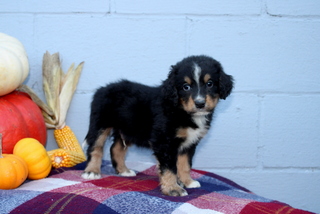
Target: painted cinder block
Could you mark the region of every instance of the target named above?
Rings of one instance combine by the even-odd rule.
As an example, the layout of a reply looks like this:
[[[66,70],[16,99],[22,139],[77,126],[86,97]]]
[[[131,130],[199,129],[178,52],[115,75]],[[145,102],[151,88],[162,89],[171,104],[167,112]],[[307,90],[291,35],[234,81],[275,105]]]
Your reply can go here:
[[[284,0],[286,1],[268,0],[270,1],[266,1],[266,3],[267,13],[271,15],[280,17],[285,16],[294,16],[292,17],[300,16],[304,16],[302,17],[309,16],[319,16],[320,14],[320,3],[318,0],[298,1],[294,1]]]
[[[319,150],[320,152],[320,135],[319,137],[320,117],[320,95],[305,95],[301,94],[297,95],[274,95],[266,95],[262,102],[260,135],[260,140],[263,147],[263,163],[264,167],[282,168],[287,167],[319,167],[320,161]]]
[[[11,36],[16,38],[17,39],[22,43],[26,50],[29,56],[32,57],[33,53],[32,49],[33,43],[33,16],[29,14],[4,14],[0,13],[0,32]],[[20,27],[15,27],[18,26]]]
[[[185,50],[184,39],[184,26],[185,20],[180,18],[168,19],[153,19],[122,17],[91,16],[85,15],[70,15],[63,17],[56,15],[39,15],[36,19],[35,27],[38,53],[38,57],[41,58],[44,51],[48,50],[53,53],[59,51],[62,55],[63,62],[65,66],[69,66],[73,61],[78,62],[85,61],[85,67],[82,75],[86,82],[81,82],[79,87],[83,90],[87,91],[91,91],[110,82],[125,78],[151,85],[156,85],[166,78],[169,71],[170,66],[183,58]]]
[[[281,19],[244,19],[224,17],[214,18],[201,18],[195,17],[188,23],[188,53],[204,53],[212,56],[221,62],[227,72],[232,73],[237,81],[237,88],[234,90],[245,91],[258,91],[262,92],[266,91],[279,92],[314,92],[319,91],[319,86],[320,72],[316,72],[320,66],[320,51],[320,22],[311,20]]]
[[[114,5],[116,13],[143,14],[158,14],[162,15],[169,14],[191,14],[214,15],[258,15],[261,11],[261,4],[259,0],[251,0],[244,2],[239,2],[230,0],[222,1],[215,0],[193,1],[172,1],[168,0],[160,1],[142,1],[144,0],[135,1],[133,5],[131,0],[122,0],[120,1],[115,1]]]
[[[110,5],[108,0],[95,0],[94,2],[88,1],[68,1],[58,0],[54,1],[46,0],[41,1],[33,0],[24,1],[18,0],[12,0],[8,1],[0,1],[0,12],[28,13],[84,13],[89,12],[96,13],[98,12],[105,13],[109,12],[110,8],[109,5]]]

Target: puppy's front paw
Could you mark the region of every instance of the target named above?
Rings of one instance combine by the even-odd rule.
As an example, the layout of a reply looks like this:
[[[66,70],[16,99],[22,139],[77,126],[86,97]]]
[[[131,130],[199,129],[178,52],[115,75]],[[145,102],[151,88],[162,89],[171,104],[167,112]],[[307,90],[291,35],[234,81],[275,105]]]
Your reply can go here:
[[[100,173],[88,172],[83,172],[81,176],[82,178],[87,179],[100,179],[101,178],[101,174]]]
[[[162,193],[166,195],[173,196],[187,196],[188,194],[186,190],[182,188],[178,185],[176,185],[172,187],[162,187]]]
[[[197,188],[201,187],[200,183],[198,181],[194,180],[193,181],[185,187],[190,188]]]
[[[169,193],[170,196],[187,196],[188,194],[186,190],[182,188],[181,189],[171,190]]]
[[[118,174],[125,177],[129,177],[136,176],[136,174],[133,170],[129,170],[121,173]]]

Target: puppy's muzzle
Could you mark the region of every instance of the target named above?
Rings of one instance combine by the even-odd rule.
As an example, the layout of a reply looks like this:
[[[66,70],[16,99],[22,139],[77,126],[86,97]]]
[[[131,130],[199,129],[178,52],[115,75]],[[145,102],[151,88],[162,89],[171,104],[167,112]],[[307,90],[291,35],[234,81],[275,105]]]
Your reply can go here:
[[[194,101],[195,105],[196,108],[199,109],[203,109],[205,107],[206,101],[203,97],[198,96]]]
[[[195,105],[197,109],[203,109],[205,106],[205,100],[204,99],[202,100],[195,100]]]

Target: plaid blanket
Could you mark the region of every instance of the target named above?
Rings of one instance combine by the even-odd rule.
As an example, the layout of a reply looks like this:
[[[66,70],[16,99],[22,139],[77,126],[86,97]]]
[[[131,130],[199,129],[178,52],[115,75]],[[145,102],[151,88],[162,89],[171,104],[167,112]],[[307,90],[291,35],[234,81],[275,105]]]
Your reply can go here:
[[[302,210],[295,209],[286,204],[271,200],[254,194],[248,190],[227,179],[212,173],[198,170],[192,170],[191,176],[201,183],[201,188],[191,189],[187,189],[189,195],[182,197],[174,197],[162,195],[160,192],[156,166],[144,163],[128,163],[129,167],[137,172],[137,176],[131,177],[121,177],[116,175],[109,161],[104,161],[102,168],[103,175],[101,179],[95,180],[85,180],[80,177],[86,163],[83,163],[71,168],[64,168],[54,169],[48,177],[44,179],[31,181],[27,181],[17,189],[11,190],[0,190],[0,213],[17,213],[21,214],[26,213],[40,214],[47,213],[65,213],[69,214],[74,213],[128,213],[132,214],[155,213],[174,213],[178,214],[189,213],[201,214],[236,213],[289,213],[296,214],[310,213]]]

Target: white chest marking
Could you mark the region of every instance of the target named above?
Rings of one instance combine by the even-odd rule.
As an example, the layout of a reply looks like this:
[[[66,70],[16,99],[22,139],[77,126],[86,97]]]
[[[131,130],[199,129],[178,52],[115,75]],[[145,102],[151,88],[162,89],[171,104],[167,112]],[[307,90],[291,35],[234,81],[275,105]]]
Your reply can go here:
[[[198,128],[195,129],[191,128],[187,128],[187,136],[186,140],[182,143],[179,149],[181,152],[184,148],[185,149],[196,143],[206,134],[208,130],[208,126],[206,124],[207,120],[205,116],[203,115],[195,115],[194,117],[193,115],[193,120],[198,127]]]

